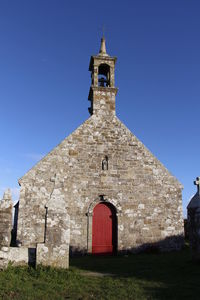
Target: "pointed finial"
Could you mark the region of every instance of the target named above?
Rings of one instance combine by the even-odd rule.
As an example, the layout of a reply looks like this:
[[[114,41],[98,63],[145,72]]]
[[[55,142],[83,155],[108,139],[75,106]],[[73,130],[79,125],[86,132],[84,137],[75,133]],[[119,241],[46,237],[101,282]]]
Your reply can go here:
[[[104,35],[101,39],[101,45],[99,53],[100,56],[108,56],[108,54],[106,52],[106,46],[105,39]]]
[[[12,200],[12,196],[11,191],[9,188],[6,190],[5,191],[3,197],[4,200]]]
[[[3,198],[0,202],[0,207],[1,209],[12,207],[13,204],[12,199],[11,191],[12,190],[8,189],[4,192]]]

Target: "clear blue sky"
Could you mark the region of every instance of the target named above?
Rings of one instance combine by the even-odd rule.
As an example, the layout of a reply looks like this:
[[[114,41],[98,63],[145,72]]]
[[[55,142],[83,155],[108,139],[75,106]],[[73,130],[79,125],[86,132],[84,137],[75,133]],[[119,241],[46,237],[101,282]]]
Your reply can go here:
[[[35,163],[75,129],[89,116],[87,109],[90,104],[87,100],[90,83],[90,75],[88,71],[90,55],[98,53],[101,35],[101,30],[103,23],[106,28],[107,52],[118,57],[116,68],[116,85],[119,89],[116,102],[118,116],[127,126],[180,181],[184,185],[183,196],[184,211],[190,197],[197,191],[192,181],[200,174],[200,54],[200,0],[162,0],[113,1],[21,0],[0,0],[0,135],[1,139],[0,150],[0,198],[5,187],[11,187],[15,199],[17,199],[18,189],[17,179],[27,172]]]

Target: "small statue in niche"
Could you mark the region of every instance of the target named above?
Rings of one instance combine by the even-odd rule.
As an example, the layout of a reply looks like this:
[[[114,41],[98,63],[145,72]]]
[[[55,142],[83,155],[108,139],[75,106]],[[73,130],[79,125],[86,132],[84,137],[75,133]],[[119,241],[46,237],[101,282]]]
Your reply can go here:
[[[102,160],[102,170],[108,170],[108,156],[104,156],[106,157]]]

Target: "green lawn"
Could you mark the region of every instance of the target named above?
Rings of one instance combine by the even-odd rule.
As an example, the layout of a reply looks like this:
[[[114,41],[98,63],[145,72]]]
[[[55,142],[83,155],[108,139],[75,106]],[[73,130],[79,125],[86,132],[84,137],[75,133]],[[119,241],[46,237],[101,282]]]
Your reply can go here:
[[[125,256],[107,257],[96,257],[88,256],[70,259],[70,269],[66,270],[47,268],[37,268],[37,270],[30,268],[15,268],[10,266],[7,270],[0,272],[0,299],[110,299],[192,299],[200,299],[200,265],[191,262],[189,250],[187,248],[180,252],[161,254],[142,254]],[[108,273],[111,275],[105,276],[95,276],[91,272]],[[87,275],[87,271],[90,271],[90,275]]]

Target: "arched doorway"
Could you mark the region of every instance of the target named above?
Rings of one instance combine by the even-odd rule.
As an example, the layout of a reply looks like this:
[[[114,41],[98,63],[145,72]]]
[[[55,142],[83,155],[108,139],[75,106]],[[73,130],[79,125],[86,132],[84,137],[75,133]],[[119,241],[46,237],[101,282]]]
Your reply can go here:
[[[114,207],[110,204],[101,202],[95,206],[93,212],[92,233],[92,253],[95,254],[112,254],[116,252],[117,244],[117,227],[116,212]]]

